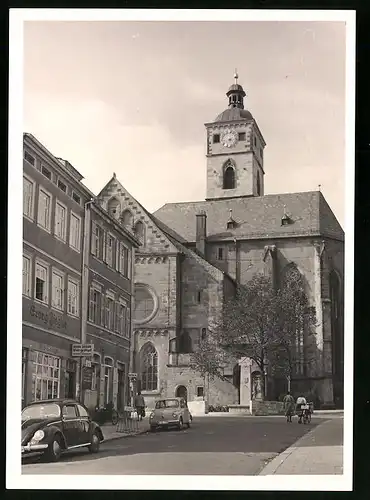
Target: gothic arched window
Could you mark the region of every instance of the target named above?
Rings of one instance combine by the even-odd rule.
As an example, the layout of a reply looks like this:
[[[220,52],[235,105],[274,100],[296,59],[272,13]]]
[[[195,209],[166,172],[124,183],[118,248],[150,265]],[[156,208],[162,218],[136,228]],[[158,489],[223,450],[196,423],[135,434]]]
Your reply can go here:
[[[127,209],[122,213],[121,217],[121,221],[123,225],[129,228],[133,227],[132,226],[133,218],[131,211]]]
[[[152,343],[146,343],[142,348],[140,352],[140,370],[141,386],[141,390],[148,391],[152,391],[157,390],[158,386],[158,354],[155,348]]]
[[[120,203],[118,199],[114,197],[110,199],[108,203],[108,213],[114,218],[119,218],[120,212]]]
[[[343,361],[343,343],[341,323],[341,314],[340,291],[340,281],[337,272],[333,270],[330,273],[329,279],[330,287],[331,313],[332,337],[333,361],[333,370],[334,374],[341,375],[341,365]]]
[[[227,165],[224,172],[223,181],[223,189],[234,189],[235,187],[235,172],[234,168],[231,164],[227,164]]]
[[[297,266],[294,262],[291,262],[284,268],[282,278],[282,282],[283,286],[289,286],[293,283],[297,283],[301,282],[302,278],[302,276]]]
[[[294,302],[294,297],[297,296],[298,302],[301,302],[299,298],[304,290],[303,277],[297,266],[293,261],[284,268],[282,276],[282,288],[290,288],[290,292],[288,294],[289,299]],[[292,356],[294,369],[296,373],[302,375],[305,369],[304,339],[304,326],[299,322],[295,326],[295,348],[290,355]]]
[[[145,229],[144,225],[142,221],[138,221],[135,225],[134,230],[134,232],[138,239],[143,243],[144,243],[145,237]]]

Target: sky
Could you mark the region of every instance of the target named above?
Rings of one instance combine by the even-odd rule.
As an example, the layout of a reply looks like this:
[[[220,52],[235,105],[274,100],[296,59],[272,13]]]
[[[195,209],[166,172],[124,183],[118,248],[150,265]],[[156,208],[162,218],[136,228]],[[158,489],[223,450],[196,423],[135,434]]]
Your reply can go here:
[[[151,213],[167,202],[204,200],[206,188],[206,132],[204,124],[210,122],[228,106],[226,93],[233,80],[234,68],[238,70],[239,82],[247,93],[245,108],[251,111],[267,143],[264,154],[265,194],[318,190],[318,185],[344,228],[345,108],[345,22],[265,21],[217,22],[51,21],[27,21],[24,25],[24,131],[33,134],[56,156],[66,159],[83,175],[85,185],[97,195],[115,172],[122,185]]]

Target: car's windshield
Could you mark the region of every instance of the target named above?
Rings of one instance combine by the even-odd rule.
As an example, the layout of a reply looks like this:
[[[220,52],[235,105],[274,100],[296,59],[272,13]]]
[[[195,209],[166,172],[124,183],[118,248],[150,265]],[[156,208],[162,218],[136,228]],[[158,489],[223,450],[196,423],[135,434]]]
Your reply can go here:
[[[61,414],[59,405],[52,403],[45,403],[41,404],[37,404],[26,407],[22,412],[22,421],[32,419],[45,419],[55,417],[59,417]]]
[[[156,404],[155,408],[157,409],[168,408],[178,408],[179,406],[179,401],[174,399],[168,399],[170,400],[165,400],[157,401]]]

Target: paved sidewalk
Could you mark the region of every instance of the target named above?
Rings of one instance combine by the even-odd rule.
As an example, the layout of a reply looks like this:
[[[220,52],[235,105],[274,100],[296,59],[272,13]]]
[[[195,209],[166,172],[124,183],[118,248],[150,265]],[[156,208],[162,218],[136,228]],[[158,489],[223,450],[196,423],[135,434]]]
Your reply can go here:
[[[104,442],[116,439],[118,439],[134,435],[142,434],[149,431],[149,418],[145,417],[143,420],[138,422],[138,431],[130,433],[121,432],[117,432],[118,425],[104,424],[101,426],[104,438]]]
[[[334,475],[343,474],[343,419],[331,419],[320,424],[301,438],[292,446],[288,448],[271,461],[260,473],[260,475],[271,475],[275,474],[282,475]]]

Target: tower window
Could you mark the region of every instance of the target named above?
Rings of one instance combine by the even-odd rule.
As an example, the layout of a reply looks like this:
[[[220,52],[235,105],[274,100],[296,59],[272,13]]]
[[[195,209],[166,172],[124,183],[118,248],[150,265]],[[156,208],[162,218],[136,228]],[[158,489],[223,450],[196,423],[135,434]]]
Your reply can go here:
[[[219,143],[220,141],[220,134],[214,134],[213,137],[213,143]]]
[[[256,137],[254,137],[254,146],[258,145],[257,144]]]
[[[246,139],[246,133],[244,132],[240,132],[238,135],[239,142],[240,141],[245,141]]]
[[[235,173],[234,168],[230,165],[225,169],[224,173],[223,184],[223,189],[234,189],[235,187]]]
[[[263,158],[263,151],[261,147],[260,150],[260,157]]]
[[[223,250],[225,250],[221,247],[219,247],[217,253],[217,260],[223,260],[224,258],[224,254]]]

